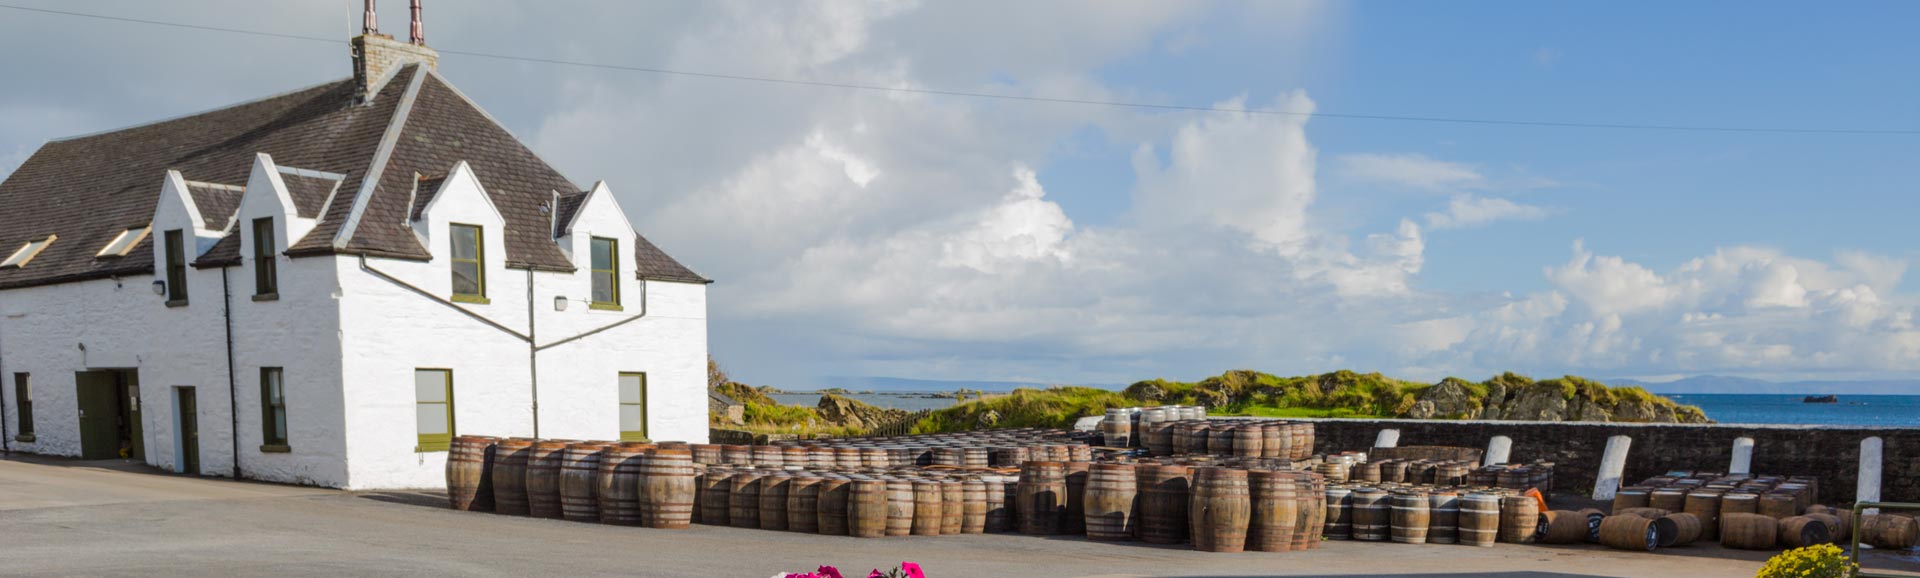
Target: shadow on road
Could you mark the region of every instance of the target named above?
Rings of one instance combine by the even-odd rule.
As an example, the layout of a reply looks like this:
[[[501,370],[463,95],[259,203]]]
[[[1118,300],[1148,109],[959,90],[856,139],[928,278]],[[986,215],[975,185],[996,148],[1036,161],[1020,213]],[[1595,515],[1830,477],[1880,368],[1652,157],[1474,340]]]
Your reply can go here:
[[[1287,578],[1460,578],[1464,577],[1485,578],[1596,578],[1596,575],[1574,574],[1566,573],[1521,571],[1523,572],[1432,573],[1412,574],[1365,574],[1359,575],[1347,574],[1297,575],[1284,575]],[[1194,576],[1183,576],[1179,578],[1249,578],[1249,576],[1225,576],[1198,575]],[[1269,575],[1278,578],[1283,575]]]
[[[387,503],[433,508],[443,510],[450,510],[448,499],[443,492],[403,491],[376,491],[357,494],[359,498]]]

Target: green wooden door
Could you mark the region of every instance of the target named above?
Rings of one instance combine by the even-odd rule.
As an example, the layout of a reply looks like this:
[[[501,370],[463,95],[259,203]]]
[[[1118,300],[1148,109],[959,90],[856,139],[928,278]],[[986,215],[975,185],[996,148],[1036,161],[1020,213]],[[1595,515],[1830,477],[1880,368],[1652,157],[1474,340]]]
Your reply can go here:
[[[115,375],[111,372],[91,371],[76,373],[76,393],[83,459],[110,459],[119,457],[118,407]]]
[[[178,423],[181,454],[179,463],[184,473],[200,474],[199,441],[197,423],[197,407],[195,391],[192,387],[182,387],[177,389],[179,417]]]

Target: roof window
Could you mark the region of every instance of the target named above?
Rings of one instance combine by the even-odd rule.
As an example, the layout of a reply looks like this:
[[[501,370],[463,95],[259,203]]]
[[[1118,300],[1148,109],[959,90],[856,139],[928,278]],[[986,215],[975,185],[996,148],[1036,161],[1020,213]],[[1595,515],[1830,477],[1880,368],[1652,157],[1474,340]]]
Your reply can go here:
[[[14,267],[16,268],[23,267],[56,239],[56,235],[49,235],[43,238],[27,242],[3,262],[0,262],[0,268]]]
[[[105,257],[119,257],[127,255],[131,250],[147,237],[150,230],[150,226],[139,227],[126,229],[117,236],[104,248],[96,254],[96,258]]]

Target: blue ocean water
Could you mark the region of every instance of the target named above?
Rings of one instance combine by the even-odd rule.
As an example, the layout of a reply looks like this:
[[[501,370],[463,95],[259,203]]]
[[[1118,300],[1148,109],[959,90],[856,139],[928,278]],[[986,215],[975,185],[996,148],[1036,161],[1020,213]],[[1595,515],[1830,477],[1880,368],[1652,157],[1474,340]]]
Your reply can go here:
[[[1713,420],[1722,423],[1920,426],[1920,395],[1838,395],[1839,402],[1831,404],[1808,404],[1798,395],[1750,394],[1670,394],[1666,396],[1680,403],[1698,406]],[[926,397],[922,394],[895,392],[877,392],[869,394],[854,394],[847,397],[878,406],[913,410],[946,408],[954,405],[955,399]],[[782,403],[812,406],[818,403],[819,394],[774,394],[774,398]]]
[[[1838,402],[1829,404],[1803,403],[1804,396],[1763,394],[1666,394],[1677,403],[1699,406],[1709,418],[1722,423],[1920,426],[1920,395],[1837,395]]]

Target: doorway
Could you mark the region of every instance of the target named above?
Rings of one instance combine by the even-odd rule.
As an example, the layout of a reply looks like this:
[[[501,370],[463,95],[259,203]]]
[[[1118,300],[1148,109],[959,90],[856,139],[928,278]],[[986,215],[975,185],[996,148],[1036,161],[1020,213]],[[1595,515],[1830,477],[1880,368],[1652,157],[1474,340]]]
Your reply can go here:
[[[197,420],[197,404],[195,388],[183,386],[175,388],[176,400],[177,454],[180,458],[176,461],[179,472],[190,474],[200,474],[200,447]]]
[[[76,399],[78,403],[82,451],[82,457],[86,459],[117,459],[144,460],[144,441],[140,395],[137,370],[93,370],[76,373]]]

